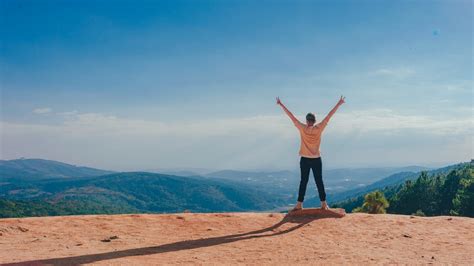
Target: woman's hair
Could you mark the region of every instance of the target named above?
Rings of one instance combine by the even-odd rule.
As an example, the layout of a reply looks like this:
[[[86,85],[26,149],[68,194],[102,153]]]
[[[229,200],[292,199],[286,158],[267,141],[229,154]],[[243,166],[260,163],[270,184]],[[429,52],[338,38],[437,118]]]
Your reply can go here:
[[[313,122],[313,124],[316,120],[315,115],[312,113],[308,113],[306,116],[306,120],[310,122]]]

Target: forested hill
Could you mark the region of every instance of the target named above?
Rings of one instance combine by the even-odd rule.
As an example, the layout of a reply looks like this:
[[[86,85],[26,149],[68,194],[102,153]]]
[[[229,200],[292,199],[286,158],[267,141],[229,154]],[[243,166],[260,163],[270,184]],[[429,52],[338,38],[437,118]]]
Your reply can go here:
[[[441,215],[456,215],[474,217],[474,168],[472,163],[464,163],[456,166],[448,168],[449,172],[445,172],[446,168],[431,172],[423,172],[417,176],[415,180],[406,180],[403,184],[389,187],[382,189],[389,203],[387,210],[388,213],[399,214],[413,214],[430,216]],[[364,201],[364,195],[334,204],[332,205],[344,208],[349,212],[355,208],[361,206]]]
[[[421,172],[403,171],[381,179],[369,185],[352,189],[338,193],[333,194],[329,193],[328,201],[332,204],[344,201],[350,201],[361,196],[362,197],[366,194],[372,191],[384,189],[390,187],[395,187],[402,184],[407,180],[414,180],[418,177]],[[466,165],[469,163],[460,163],[436,169],[424,170],[429,174],[434,174],[447,173],[452,170]],[[319,203],[319,199],[311,198],[307,203],[307,205],[310,204]]]
[[[25,183],[9,182],[3,182],[0,189],[0,217],[10,217],[85,214],[110,213],[134,213],[139,212],[148,213],[181,212],[187,210],[194,212],[212,212],[258,210],[266,210],[275,208],[282,205],[282,201],[273,195],[246,186],[213,180],[203,180],[191,178],[141,172],[125,172],[96,177],[86,178],[61,179],[43,180]]]

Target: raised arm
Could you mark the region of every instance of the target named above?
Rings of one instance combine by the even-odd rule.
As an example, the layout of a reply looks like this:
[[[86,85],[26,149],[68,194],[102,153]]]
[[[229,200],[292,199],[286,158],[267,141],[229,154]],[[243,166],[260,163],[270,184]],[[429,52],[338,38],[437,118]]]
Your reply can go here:
[[[337,110],[341,105],[345,103],[345,97],[341,96],[341,97],[338,102],[327,115],[323,120],[322,123],[326,125]]]
[[[291,113],[281,101],[279,98],[279,97],[276,98],[277,102],[277,105],[280,105],[288,116],[289,116],[292,121],[296,126],[300,126],[301,124],[301,122]]]

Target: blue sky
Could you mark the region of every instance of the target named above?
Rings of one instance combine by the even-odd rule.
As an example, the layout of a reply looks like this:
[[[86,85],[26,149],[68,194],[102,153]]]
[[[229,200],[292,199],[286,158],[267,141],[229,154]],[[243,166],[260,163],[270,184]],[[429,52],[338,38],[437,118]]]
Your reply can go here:
[[[473,157],[473,134],[472,1],[159,1],[2,1],[0,31],[2,36],[0,60],[1,74],[1,91],[2,159],[38,157],[119,170],[135,169],[189,167],[247,169],[292,169],[297,167],[298,133],[273,100],[278,95],[301,120],[308,111],[316,112],[318,119],[326,114],[342,93],[347,97],[347,104],[340,109],[325,133],[321,149],[327,167],[405,165],[409,164],[438,165],[467,160]]]

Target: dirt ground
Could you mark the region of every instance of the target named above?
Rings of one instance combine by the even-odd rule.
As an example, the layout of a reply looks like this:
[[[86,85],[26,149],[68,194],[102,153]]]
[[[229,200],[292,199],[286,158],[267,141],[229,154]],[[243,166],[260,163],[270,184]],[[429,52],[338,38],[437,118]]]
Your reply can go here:
[[[0,263],[18,265],[131,264],[136,265],[155,264],[235,264],[266,265],[283,264],[287,265],[302,264],[408,264],[474,264],[474,219],[458,217],[418,217],[399,215],[389,215],[349,214],[342,218],[288,217],[280,213],[182,213],[178,214],[100,215],[0,219]]]

